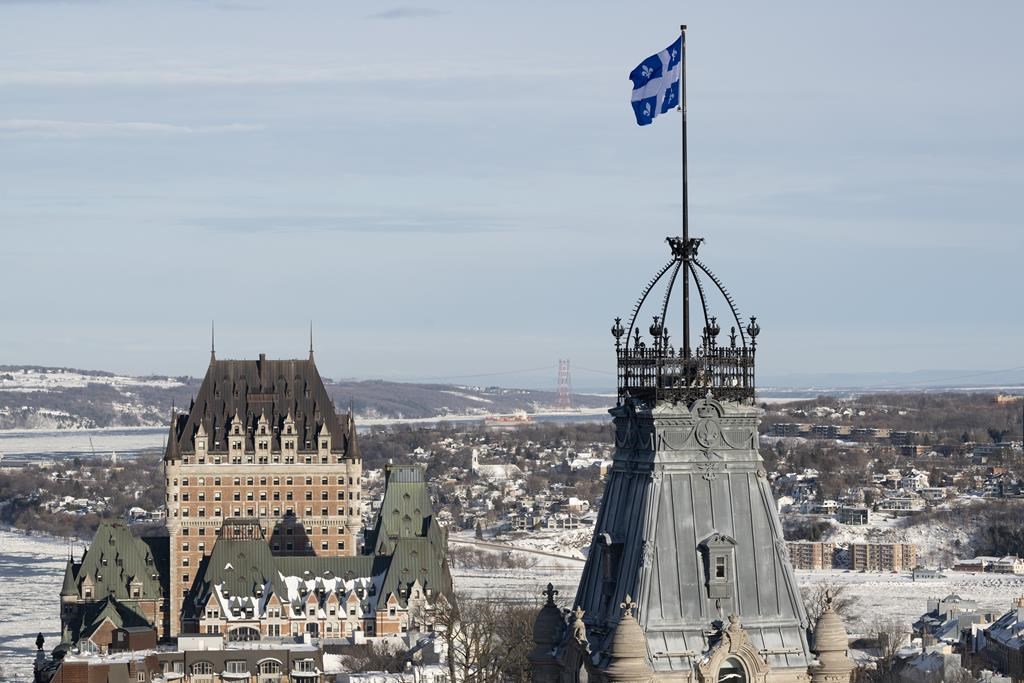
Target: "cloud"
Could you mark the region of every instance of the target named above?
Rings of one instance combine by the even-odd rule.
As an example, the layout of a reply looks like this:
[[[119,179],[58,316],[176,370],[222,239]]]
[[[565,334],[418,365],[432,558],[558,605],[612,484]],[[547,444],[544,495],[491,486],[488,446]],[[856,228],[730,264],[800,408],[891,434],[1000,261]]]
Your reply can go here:
[[[425,7],[405,6],[400,6],[394,8],[374,13],[367,16],[368,19],[377,19],[388,20],[418,18],[435,18],[447,14],[444,11],[432,8]]]
[[[357,211],[325,215],[256,215],[205,217],[186,221],[192,225],[216,231],[237,233],[284,232],[415,233],[468,233],[501,232],[513,228],[506,221],[475,212],[461,211],[441,211],[416,208],[406,212],[382,209],[362,212]]]
[[[121,136],[170,135],[194,135],[255,132],[265,129],[263,125],[234,123],[221,125],[189,126],[150,122],[92,122],[32,119],[0,119],[0,136],[9,137],[54,138],[74,139]]]
[[[253,86],[304,85],[350,83],[357,84],[388,82],[445,82],[486,78],[490,80],[511,79],[530,80],[578,77],[597,73],[593,68],[514,61],[485,65],[459,60],[437,60],[395,68],[391,65],[339,63],[303,64],[258,64],[212,66],[205,64],[109,64],[85,68],[66,64],[38,65],[26,69],[22,65],[0,62],[0,86],[62,87],[131,86],[163,86],[168,87],[191,86]]]

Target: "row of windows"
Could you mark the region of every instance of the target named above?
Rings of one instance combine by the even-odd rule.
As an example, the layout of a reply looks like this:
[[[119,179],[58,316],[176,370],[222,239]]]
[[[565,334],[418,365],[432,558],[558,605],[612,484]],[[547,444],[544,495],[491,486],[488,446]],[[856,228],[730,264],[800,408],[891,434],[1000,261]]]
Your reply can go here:
[[[271,480],[273,486],[278,486],[282,483],[280,477],[269,478],[264,476],[259,478],[259,486],[267,486]],[[202,486],[209,485],[205,477],[201,476],[196,479],[196,486]],[[256,477],[245,477],[245,486],[255,486]],[[212,485],[219,487],[222,483],[222,477],[211,477]],[[346,476],[337,476],[336,485],[346,485]],[[305,486],[313,485],[314,478],[307,475],[304,479]],[[189,486],[192,480],[187,477],[183,477],[180,484],[184,487]],[[329,477],[320,476],[320,485],[329,485]],[[242,477],[234,477],[232,481],[234,486],[241,486]],[[285,484],[290,486],[294,484],[294,478],[290,476],[284,478]],[[353,477],[347,476],[347,485],[354,485]],[[173,478],[173,485],[178,486],[178,478]],[[172,480],[168,479],[166,483],[169,488],[172,484]]]
[[[181,543],[181,552],[189,552],[191,547],[190,542],[186,541]],[[326,536],[330,535],[330,527],[320,527],[319,531],[321,535]],[[344,527],[335,527],[335,535],[344,535],[347,533]],[[288,536],[294,535],[294,529],[291,527],[285,527],[284,534]],[[205,542],[199,542],[196,549],[200,552],[205,552]],[[313,535],[313,527],[305,527],[304,530],[307,535]],[[205,531],[201,527],[200,532]],[[188,531],[184,528],[183,533]],[[187,532],[182,535],[188,535]]]
[[[347,458],[342,455],[335,455],[332,460],[327,454],[316,455],[307,454],[297,458],[295,454],[273,452],[269,456],[260,451],[258,455],[252,452],[243,452],[239,449],[231,453],[230,457],[214,453],[207,457],[202,451],[194,457],[185,454],[182,458],[183,464],[206,464],[208,460],[213,464],[232,463],[230,464],[254,463],[265,464],[276,463],[293,464],[300,462],[307,464],[327,464],[331,462],[338,464],[356,464],[360,460],[355,458]]]
[[[357,500],[361,498],[360,492],[348,491],[347,500]],[[322,489],[319,493],[319,499],[325,501],[330,499],[330,492]],[[281,491],[273,491],[269,497],[276,501],[282,500]],[[293,491],[287,489],[284,493],[284,500],[290,501],[294,499]],[[184,502],[190,501],[192,495],[188,492],[182,492],[180,496],[180,500]],[[336,500],[346,500],[346,492],[339,489],[336,493]],[[306,490],[304,496],[305,500],[310,501],[314,500],[314,491]],[[223,498],[221,491],[213,491],[212,501],[219,501]],[[268,491],[259,491],[259,501],[268,501]],[[250,490],[245,492],[245,500],[254,501],[255,493]],[[233,501],[242,501],[241,491],[235,491],[232,495]],[[197,501],[206,501],[206,491],[198,491]],[[179,494],[172,494],[171,498],[175,503],[179,500]]]
[[[195,514],[200,518],[206,518],[206,506],[198,506]],[[270,515],[276,518],[282,516],[282,508],[274,506]],[[245,509],[245,517],[256,517],[256,508],[250,507]],[[180,517],[185,518],[190,517],[190,510],[187,506],[180,509]],[[231,511],[231,517],[242,517],[242,508],[235,507]],[[218,518],[224,516],[220,507],[212,508],[212,516]],[[292,516],[296,514],[293,507],[284,507],[284,516]],[[328,507],[321,507],[318,515],[326,517],[330,515]],[[268,508],[262,506],[259,510],[259,516],[265,518],[268,514]],[[338,506],[336,516],[346,516],[346,508]],[[304,516],[310,517],[314,515],[312,507],[305,507]],[[353,507],[347,507],[347,515],[352,516],[356,514]],[[178,510],[174,510],[174,516],[178,517]]]

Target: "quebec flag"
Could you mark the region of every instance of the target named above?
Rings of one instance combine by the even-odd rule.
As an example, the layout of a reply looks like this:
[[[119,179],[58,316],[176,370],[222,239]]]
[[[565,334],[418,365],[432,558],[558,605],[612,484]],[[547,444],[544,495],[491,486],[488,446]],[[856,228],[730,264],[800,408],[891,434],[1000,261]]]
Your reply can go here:
[[[631,72],[629,77],[633,83],[632,104],[638,125],[649,125],[658,114],[666,113],[679,105],[680,72],[682,55],[681,36],[666,49],[644,60]]]

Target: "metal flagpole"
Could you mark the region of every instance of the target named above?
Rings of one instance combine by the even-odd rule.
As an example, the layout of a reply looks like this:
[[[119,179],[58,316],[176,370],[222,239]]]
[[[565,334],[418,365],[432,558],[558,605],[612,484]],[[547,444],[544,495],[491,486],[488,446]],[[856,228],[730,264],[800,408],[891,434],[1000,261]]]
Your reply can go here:
[[[681,141],[682,164],[682,225],[684,261],[683,266],[683,345],[684,357],[691,357],[690,338],[689,299],[689,279],[690,251],[688,221],[688,189],[687,166],[687,114],[685,78],[686,53],[685,49],[686,25],[681,25],[680,56],[680,100],[682,143]]]

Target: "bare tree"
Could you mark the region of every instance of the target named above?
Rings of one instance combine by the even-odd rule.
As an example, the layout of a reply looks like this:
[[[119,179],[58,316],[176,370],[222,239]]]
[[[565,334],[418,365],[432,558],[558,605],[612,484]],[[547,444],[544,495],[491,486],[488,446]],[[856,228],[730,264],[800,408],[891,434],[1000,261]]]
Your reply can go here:
[[[440,598],[434,608],[434,625],[447,650],[447,666],[450,679],[462,683],[492,683],[528,680],[529,665],[525,655],[532,648],[532,629],[536,607],[460,597],[454,604]]]
[[[879,683],[888,683],[896,680],[896,656],[900,648],[906,641],[909,634],[909,628],[898,619],[891,617],[877,617],[871,624],[868,631],[874,639],[878,652],[878,657],[872,679]]]
[[[857,599],[848,593],[848,588],[847,584],[831,579],[826,579],[811,585],[801,587],[801,594],[811,629],[816,624],[818,619],[824,611],[830,599],[832,608],[840,617],[846,617],[851,615]]]

